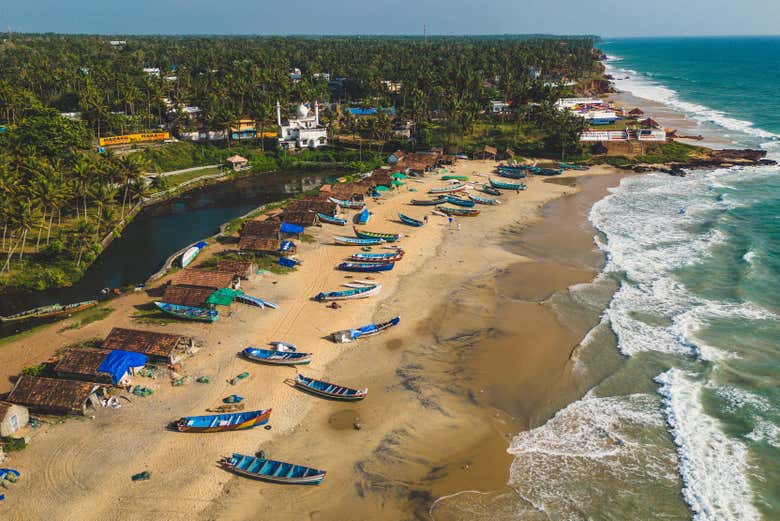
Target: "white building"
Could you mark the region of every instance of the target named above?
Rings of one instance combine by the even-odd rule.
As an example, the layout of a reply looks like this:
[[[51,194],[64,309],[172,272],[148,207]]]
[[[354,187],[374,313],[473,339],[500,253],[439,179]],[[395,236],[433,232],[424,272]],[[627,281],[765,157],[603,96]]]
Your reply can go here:
[[[149,76],[155,77],[159,77],[160,75],[160,69],[156,67],[152,68],[143,68],[143,72],[147,74]]]
[[[490,100],[490,112],[494,114],[505,114],[511,112],[511,105],[508,101],[496,100]]]
[[[318,148],[327,144],[327,127],[320,124],[319,115],[319,105],[316,100],[314,104],[314,114],[311,116],[310,109],[303,104],[298,107],[296,111],[296,117],[288,120],[286,125],[282,125],[281,111],[281,107],[278,100],[276,105],[277,113],[277,122],[279,127],[278,136],[279,145],[285,149],[310,148]]]

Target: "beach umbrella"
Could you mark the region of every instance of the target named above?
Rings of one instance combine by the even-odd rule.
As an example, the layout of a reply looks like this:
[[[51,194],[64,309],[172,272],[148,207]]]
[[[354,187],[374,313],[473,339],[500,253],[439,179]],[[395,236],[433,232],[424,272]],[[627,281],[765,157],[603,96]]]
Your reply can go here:
[[[390,188],[386,186],[382,185],[380,185],[375,188],[378,192],[390,191],[389,190]]]
[[[402,181],[398,180],[393,180],[391,183],[392,185],[397,187],[399,186],[403,186],[404,184]]]
[[[390,176],[394,179],[407,179],[408,177],[408,176],[402,173],[398,172],[394,173]]]

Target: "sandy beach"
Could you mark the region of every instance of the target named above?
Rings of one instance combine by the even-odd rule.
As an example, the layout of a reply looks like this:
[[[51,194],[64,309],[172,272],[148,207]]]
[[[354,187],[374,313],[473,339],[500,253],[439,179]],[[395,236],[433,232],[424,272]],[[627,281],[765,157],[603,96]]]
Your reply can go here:
[[[393,271],[373,275],[384,285],[381,295],[332,309],[310,299],[318,292],[338,289],[349,277],[334,267],[355,249],[332,245],[331,236],[350,232],[332,225],[309,229],[317,241],[299,244],[300,269],[289,275],[265,274],[243,284],[248,293],[279,303],[278,311],[237,305],[214,325],[178,322],[166,325],[140,324],[132,318],[136,307],[152,300],[144,291],[108,303],[115,310],[108,318],[77,329],[64,329],[65,320],[0,346],[0,393],[10,390],[12,377],[24,367],[45,361],[64,345],[104,335],[115,325],[179,333],[195,337],[200,350],[184,361],[184,375],[210,377],[213,383],[172,387],[167,379],[136,378],[136,382],[155,390],[150,398],[133,397],[118,410],[103,409],[27,431],[32,443],[8,462],[25,475],[0,506],[1,519],[129,520],[142,519],[400,519],[424,517],[437,498],[465,490],[497,491],[504,487],[511,458],[506,452],[508,441],[517,431],[536,425],[583,392],[583,382],[571,377],[572,355],[596,316],[562,321],[550,304],[552,295],[593,278],[601,262],[583,213],[625,174],[608,167],[593,167],[587,172],[568,172],[556,179],[530,178],[527,192],[502,194],[502,206],[481,206],[478,218],[457,218],[453,227],[426,207],[409,206],[407,201],[444,182],[431,175],[369,205],[373,215],[367,230],[404,233],[400,245],[407,253]],[[300,373],[354,387],[369,387],[367,399],[351,404],[330,402],[302,394],[283,382],[295,369],[257,365],[235,356],[246,346],[261,346],[272,340],[287,340],[314,354],[314,361]],[[234,392],[247,397],[248,409],[274,407],[269,429],[196,435],[166,431],[166,424],[182,416],[200,414]],[[273,458],[329,470],[320,487],[282,487],[233,476],[218,467],[218,459],[233,452],[252,453],[261,449]],[[339,346],[324,338],[333,331],[384,320],[400,314],[401,325],[380,336]],[[453,171],[484,183],[495,162],[463,160]],[[398,211],[417,218],[429,215],[429,225],[414,229],[397,222]],[[151,471],[152,480],[132,484],[129,476],[143,470]],[[244,370],[251,376],[233,387],[226,381]]]

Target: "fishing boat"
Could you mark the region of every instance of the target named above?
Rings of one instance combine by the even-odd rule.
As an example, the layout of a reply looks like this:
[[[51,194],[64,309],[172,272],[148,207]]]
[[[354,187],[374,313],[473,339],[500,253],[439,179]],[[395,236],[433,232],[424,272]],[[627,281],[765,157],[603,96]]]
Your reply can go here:
[[[198,255],[202,249],[209,245],[205,242],[202,241],[197,243],[185,251],[181,259],[181,267],[184,268],[188,266]]]
[[[367,224],[370,219],[371,213],[369,212],[367,207],[364,207],[362,211],[356,216],[356,220],[357,224]]]
[[[488,194],[497,196],[502,195],[500,191],[492,187],[487,185],[484,185],[479,189],[483,192]]]
[[[445,207],[441,206],[443,207],[439,207],[440,211],[446,214],[446,215],[455,216],[471,217],[478,216],[481,210],[474,208],[461,208]]]
[[[317,213],[317,216],[320,222],[342,226],[346,225],[347,221],[344,219],[320,213]]]
[[[288,342],[280,341],[272,341],[268,343],[268,344],[274,347],[275,351],[286,352],[297,352],[297,347],[293,344]]]
[[[388,329],[397,325],[400,321],[400,317],[396,317],[388,321],[375,324],[370,324],[359,328],[339,331],[335,332],[331,334],[332,339],[337,343],[347,343],[362,338],[376,335]]]
[[[580,171],[584,171],[589,169],[589,167],[585,165],[581,165],[559,161],[558,164],[561,169],[564,169]]]
[[[421,200],[411,199],[410,204],[418,206],[435,206],[447,202],[441,197],[429,200]]]
[[[356,287],[349,287],[351,289],[328,292],[321,292],[314,297],[315,300],[320,301],[347,300],[366,298],[378,294],[381,290],[382,284],[364,285],[362,284]]]
[[[525,165],[513,164],[507,165],[501,164],[497,166],[497,169],[501,170],[516,171],[520,171],[527,170],[529,167]]]
[[[478,204],[489,205],[500,205],[501,201],[497,199],[485,198],[469,194],[468,193],[468,197],[473,201]]]
[[[0,316],[0,322],[5,323],[16,322],[31,319],[39,319],[72,314],[98,305],[98,300],[90,300],[66,305],[56,304],[35,308],[14,314],[5,316]]]
[[[211,309],[179,305],[155,301],[155,305],[161,310],[166,313],[176,317],[188,320],[207,322],[214,322],[218,320],[219,316],[219,311]]]
[[[380,253],[374,253],[360,252],[352,254],[349,260],[360,262],[395,262],[400,261],[404,255],[404,250],[398,250],[394,252]]]
[[[267,349],[261,349],[249,347],[242,351],[243,356],[250,360],[273,365],[285,365],[285,366],[310,364],[312,353],[289,352]]]
[[[325,477],[326,471],[279,461],[234,453],[231,457],[222,459],[221,464],[225,469],[240,475],[255,479],[284,484],[320,484]]]
[[[443,180],[451,180],[464,181],[468,181],[469,177],[465,175],[445,175],[440,178]]]
[[[365,207],[365,203],[361,201],[352,201],[336,199],[331,197],[329,201],[338,205],[343,208],[354,209],[362,209]]]
[[[405,224],[415,227],[420,227],[424,225],[424,221],[418,220],[398,212],[399,219]]]
[[[278,309],[278,305],[269,301],[242,293],[235,295],[235,301],[239,302],[244,304],[251,305],[262,308],[269,307],[274,309]]]
[[[445,195],[444,198],[448,203],[453,204],[459,206],[466,207],[470,208],[475,206],[474,202],[470,200],[448,195]]]
[[[448,186],[436,188],[432,188],[427,192],[430,194],[438,194],[451,193],[461,191],[466,189],[466,185],[461,183],[456,183],[458,184],[453,184]]]
[[[524,172],[507,171],[503,170],[499,170],[498,175],[502,177],[514,179],[519,179],[526,178],[527,176],[528,175]]]
[[[342,262],[337,268],[342,271],[359,272],[375,272],[388,271],[392,270],[394,266],[394,262]]]
[[[207,433],[232,431],[250,429],[267,423],[273,409],[251,411],[234,413],[199,416],[183,417],[173,423],[180,432],[186,432]]]
[[[298,374],[295,380],[295,386],[313,394],[320,396],[337,400],[348,401],[356,401],[361,400],[366,397],[368,389],[355,389],[337,385],[332,383],[314,379]]]
[[[357,238],[338,236],[334,236],[334,240],[335,244],[341,245],[352,246],[372,246],[381,244],[385,242],[382,238]]]
[[[524,190],[528,187],[523,183],[509,183],[490,179],[489,181],[491,186],[494,188],[508,190],[513,190],[517,191]]]
[[[401,238],[401,234],[394,234],[374,232],[360,230],[353,226],[353,230],[356,236],[361,239],[380,239],[386,242],[395,242]]]

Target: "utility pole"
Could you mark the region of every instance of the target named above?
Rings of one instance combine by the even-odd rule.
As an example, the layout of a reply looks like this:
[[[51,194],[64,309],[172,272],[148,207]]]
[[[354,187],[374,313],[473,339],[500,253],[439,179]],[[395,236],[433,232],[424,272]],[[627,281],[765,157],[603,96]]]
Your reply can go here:
[[[427,24],[424,24],[424,30],[423,34],[424,38],[424,42],[428,43],[427,42]]]

